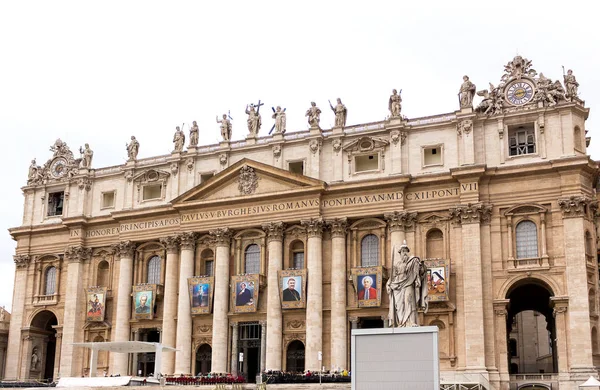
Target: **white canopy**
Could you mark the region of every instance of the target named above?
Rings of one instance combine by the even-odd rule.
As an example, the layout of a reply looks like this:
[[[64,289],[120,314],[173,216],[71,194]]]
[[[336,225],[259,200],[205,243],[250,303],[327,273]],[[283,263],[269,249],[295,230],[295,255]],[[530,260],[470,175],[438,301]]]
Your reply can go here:
[[[163,351],[172,352],[177,351],[176,348],[165,346],[159,343],[136,341],[128,341],[116,342],[97,342],[73,343],[74,346],[90,348],[91,349],[90,360],[90,366],[89,377],[96,377],[98,350],[107,351],[115,353],[155,353],[155,368],[154,377],[158,379],[161,364],[162,354]]]
[[[599,381],[595,378],[593,376],[589,376],[591,377],[584,383],[578,386],[581,388],[584,387],[596,387],[600,386],[600,381]]]

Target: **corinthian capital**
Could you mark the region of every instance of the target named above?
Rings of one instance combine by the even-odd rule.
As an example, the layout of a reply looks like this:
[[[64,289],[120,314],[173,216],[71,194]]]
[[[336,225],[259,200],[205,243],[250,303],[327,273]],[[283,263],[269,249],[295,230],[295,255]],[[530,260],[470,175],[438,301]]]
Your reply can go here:
[[[30,256],[28,255],[14,255],[13,258],[15,265],[17,269],[23,269],[28,267],[30,260]]]
[[[69,246],[65,251],[64,255],[65,259],[69,262],[74,262],[79,263],[79,262],[88,260],[91,256],[92,251],[91,248],[87,248],[82,246]]]
[[[417,218],[417,212],[399,211],[395,211],[390,213],[385,213],[384,216],[388,224],[389,228],[391,232],[395,231],[399,231],[412,230],[415,226]]]
[[[568,198],[558,199],[558,204],[561,209],[563,214],[563,218],[569,218],[584,217],[585,215],[586,208],[590,203],[590,199],[584,196],[571,196]]]
[[[345,237],[347,228],[347,218],[336,218],[334,219],[329,220],[326,222],[331,232],[331,236],[334,237]]]
[[[216,246],[224,246],[228,247],[230,245],[230,241],[232,234],[232,233],[229,228],[220,228],[209,231],[209,234],[214,237]]]
[[[484,203],[476,203],[472,204],[470,203],[466,205],[460,205],[450,208],[450,215],[454,222],[458,224],[484,223],[488,223],[491,221],[492,205]]]
[[[161,244],[165,246],[167,253],[175,254],[179,252],[180,237],[176,235],[173,236],[170,236],[161,238],[158,240],[162,243]]]
[[[282,241],[283,237],[283,231],[285,226],[284,226],[283,222],[270,222],[270,223],[262,225],[262,229],[267,233],[267,242],[274,241]]]
[[[307,231],[308,236],[310,237],[321,236],[323,231],[323,226],[324,224],[322,219],[320,218],[312,218],[309,220],[305,220],[301,221],[301,225],[305,227]]]
[[[185,232],[179,235],[179,239],[180,245],[182,250],[194,250],[196,244],[197,234],[198,233],[190,232]]]
[[[122,241],[114,245],[115,252],[117,253],[120,258],[132,258],[135,249],[135,245],[133,242],[129,241]]]

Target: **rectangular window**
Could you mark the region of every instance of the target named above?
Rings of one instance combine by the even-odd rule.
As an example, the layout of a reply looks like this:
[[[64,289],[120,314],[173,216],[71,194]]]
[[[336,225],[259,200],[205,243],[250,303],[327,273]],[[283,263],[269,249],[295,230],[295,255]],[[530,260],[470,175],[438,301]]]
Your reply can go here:
[[[214,261],[212,260],[207,260],[209,261],[205,261],[205,275],[210,276],[214,276]]]
[[[63,214],[64,192],[57,192],[48,194],[48,205],[47,216],[60,216]]]
[[[211,173],[204,173],[200,175],[200,183],[204,183],[210,179],[214,176],[214,172],[209,172]]]
[[[508,131],[509,135],[508,139],[509,145],[509,156],[517,156],[536,153],[535,131],[533,122],[531,124],[509,127]]]
[[[375,171],[379,169],[379,154],[371,154],[369,155],[363,155],[355,156],[355,172]]]
[[[143,200],[161,199],[162,190],[162,186],[163,185],[160,184],[156,185],[147,185],[143,187]]]
[[[110,191],[112,192],[106,192],[102,193],[102,199],[101,208],[113,208],[115,205],[115,191]]]
[[[304,252],[293,252],[293,268],[298,269],[303,269],[304,267]]]
[[[424,167],[428,166],[443,165],[443,149],[441,145],[426,147],[423,148],[423,165]]]
[[[296,174],[303,175],[304,173],[304,161],[297,161],[295,162],[289,162],[289,171]]]

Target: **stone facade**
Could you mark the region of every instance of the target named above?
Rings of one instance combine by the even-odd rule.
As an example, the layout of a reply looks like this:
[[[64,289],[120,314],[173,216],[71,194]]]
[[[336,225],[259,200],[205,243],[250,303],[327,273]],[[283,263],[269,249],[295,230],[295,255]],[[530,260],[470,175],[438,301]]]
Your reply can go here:
[[[495,389],[508,389],[512,382],[527,380],[510,374],[508,343],[511,318],[528,309],[543,314],[552,338],[552,371],[546,379],[560,389],[574,389],[598,366],[598,267],[596,256],[597,164],[586,155],[585,121],[590,111],[579,98],[557,99],[554,105],[540,99],[527,102],[499,99],[506,89],[485,97],[486,105],[430,117],[410,119],[400,116],[369,124],[285,133],[244,141],[226,141],[106,168],[71,167],[68,174],[53,174],[53,159],[23,188],[25,199],[23,225],[9,230],[17,242],[15,286],[8,347],[6,379],[20,379],[79,376],[89,371],[89,352],[72,346],[72,342],[141,340],[160,341],[179,350],[163,356],[162,367],[154,367],[152,356],[99,355],[98,369],[113,374],[161,372],[165,374],[194,373],[203,371],[253,373],[263,370],[320,369],[350,369],[350,330],[357,327],[387,326],[389,299],[383,284],[378,284],[379,301],[361,306],[354,276],[362,267],[373,267],[385,282],[391,265],[391,250],[405,240],[417,257],[448,261],[447,300],[430,302],[428,312],[418,314],[421,324],[439,326],[441,379],[451,382],[457,373]],[[209,312],[193,315],[188,278],[206,275],[211,277]],[[304,279],[299,306],[287,308],[281,294],[284,271],[293,271]],[[245,305],[253,310],[238,310],[235,276],[256,276],[257,300]],[[92,287],[105,288],[104,318],[100,321],[86,321],[90,308],[85,292]],[[150,315],[140,319],[135,290],[151,285],[157,295]],[[515,77],[527,78],[534,89],[539,88],[532,72],[514,73],[502,79],[508,86]]]

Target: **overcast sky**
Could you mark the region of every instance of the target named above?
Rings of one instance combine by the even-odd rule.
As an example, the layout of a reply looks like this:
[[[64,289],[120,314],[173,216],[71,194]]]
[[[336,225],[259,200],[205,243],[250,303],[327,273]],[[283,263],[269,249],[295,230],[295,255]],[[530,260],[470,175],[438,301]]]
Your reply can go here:
[[[392,88],[402,89],[402,113],[410,118],[452,112],[458,108],[457,94],[463,75],[468,74],[479,90],[498,83],[504,67],[517,53],[533,61],[533,67],[547,77],[562,80],[562,65],[573,70],[580,84],[580,96],[592,110],[586,127],[593,139],[588,154],[600,160],[600,141],[594,135],[596,109],[600,110],[599,33],[597,11],[588,5],[594,2],[508,1],[499,2],[417,1],[339,1],[254,1],[239,2],[221,1],[103,1],[0,1],[0,130],[5,142],[1,158],[3,189],[0,205],[0,226],[7,228],[21,225],[23,202],[21,187],[26,184],[29,161],[35,157],[40,165],[52,156],[48,149],[59,137],[75,152],[87,141],[94,151],[93,167],[123,164],[126,158],[125,144],[132,134],[141,142],[139,158],[170,153],[175,126],[197,121],[200,128],[200,144],[217,143],[220,133],[214,117],[230,110],[233,120],[233,139],[242,139],[247,133],[244,110],[246,104],[263,100],[263,136],[272,127],[271,106],[287,107],[288,131],[307,129],[304,113],[313,99],[322,110],[321,126],[327,128],[335,121],[326,101],[340,97],[348,109],[348,125],[382,120],[387,114],[387,101]],[[14,272],[13,256],[15,244],[6,230],[0,236],[0,306],[11,307]]]

